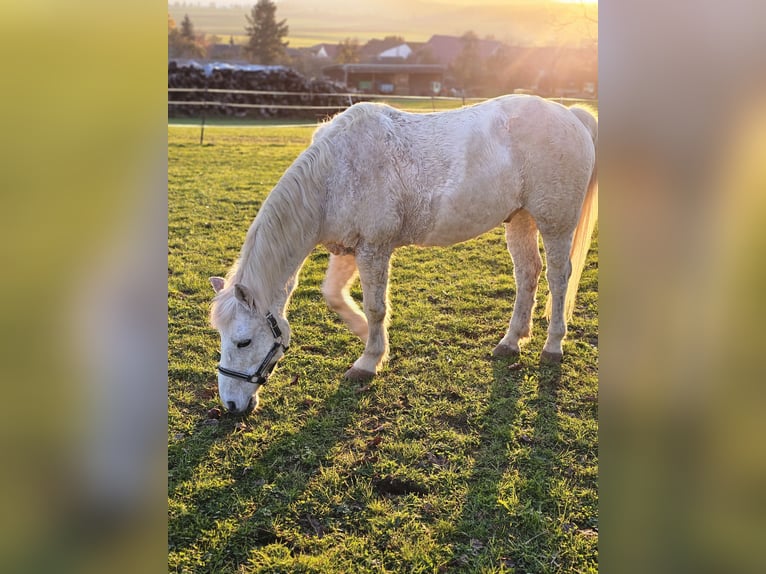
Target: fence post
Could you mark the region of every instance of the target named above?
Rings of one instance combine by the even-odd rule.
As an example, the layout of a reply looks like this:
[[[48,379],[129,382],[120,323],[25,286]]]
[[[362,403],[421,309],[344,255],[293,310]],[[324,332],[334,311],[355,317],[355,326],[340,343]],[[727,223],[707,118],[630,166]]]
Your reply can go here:
[[[203,105],[201,122],[200,145],[201,147],[203,144],[205,123],[206,119],[207,99],[208,82],[206,76],[205,87],[203,94]]]

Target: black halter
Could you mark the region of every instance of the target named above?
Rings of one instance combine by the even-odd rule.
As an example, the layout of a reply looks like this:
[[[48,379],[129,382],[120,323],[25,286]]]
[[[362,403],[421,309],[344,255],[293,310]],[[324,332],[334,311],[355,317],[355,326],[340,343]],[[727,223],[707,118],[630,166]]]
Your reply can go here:
[[[273,371],[277,361],[272,361],[280,350],[284,353],[290,345],[286,346],[282,343],[282,334],[275,319],[271,313],[267,313],[266,317],[275,340],[274,344],[254,373],[250,375],[236,371],[229,370],[218,364],[217,369],[220,373],[230,377],[239,379],[253,384],[264,385],[269,375]]]

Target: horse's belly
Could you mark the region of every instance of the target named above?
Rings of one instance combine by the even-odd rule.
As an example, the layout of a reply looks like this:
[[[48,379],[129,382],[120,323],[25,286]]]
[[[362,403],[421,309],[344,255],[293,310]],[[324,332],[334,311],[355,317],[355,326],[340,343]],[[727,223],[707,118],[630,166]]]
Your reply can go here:
[[[507,150],[497,146],[493,155],[482,155],[467,158],[464,170],[457,170],[456,177],[434,192],[431,199],[430,212],[431,224],[423,239],[423,245],[444,246],[468,240],[484,233],[497,226],[509,217],[520,205],[522,182],[518,171],[506,157]]]
[[[425,237],[419,244],[423,246],[447,246],[462,242],[476,237],[488,231],[501,223],[502,218],[492,224],[479,226],[463,226],[457,225],[442,229],[436,229]]]
[[[472,200],[468,199],[442,201],[435,211],[432,227],[419,243],[425,246],[443,246],[450,245],[471,239],[486,232],[500,224],[513,212],[514,208],[505,201],[486,201],[486,198]]]

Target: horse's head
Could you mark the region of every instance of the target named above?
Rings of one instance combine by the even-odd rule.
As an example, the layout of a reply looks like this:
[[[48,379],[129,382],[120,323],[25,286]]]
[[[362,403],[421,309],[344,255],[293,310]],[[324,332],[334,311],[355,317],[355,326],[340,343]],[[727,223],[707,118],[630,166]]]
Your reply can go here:
[[[226,286],[221,277],[211,277],[210,281],[216,293],[211,310],[211,323],[219,331],[221,338],[220,363],[218,367],[218,382],[220,401],[232,413],[249,412],[258,405],[258,392],[288,347],[290,336],[289,326],[286,321],[277,318],[269,312],[256,307],[253,295],[247,287],[238,283]]]

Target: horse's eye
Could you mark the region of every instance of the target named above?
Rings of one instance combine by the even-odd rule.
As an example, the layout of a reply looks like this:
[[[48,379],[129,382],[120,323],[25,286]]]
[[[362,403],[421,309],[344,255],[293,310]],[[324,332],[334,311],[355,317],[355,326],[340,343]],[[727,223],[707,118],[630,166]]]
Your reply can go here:
[[[251,344],[251,340],[249,338],[248,340],[242,341],[237,343],[237,347],[240,348],[244,348],[250,345]]]

